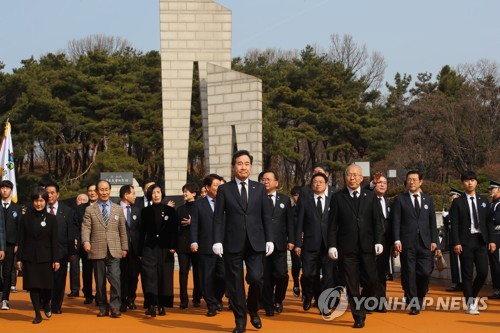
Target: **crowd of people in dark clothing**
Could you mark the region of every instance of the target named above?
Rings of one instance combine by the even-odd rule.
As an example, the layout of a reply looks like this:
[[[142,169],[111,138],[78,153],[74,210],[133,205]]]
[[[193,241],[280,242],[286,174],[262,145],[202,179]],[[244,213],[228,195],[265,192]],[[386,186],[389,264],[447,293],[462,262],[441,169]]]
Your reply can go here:
[[[106,179],[88,185],[86,194],[78,195],[76,207],[71,208],[59,200],[59,186],[54,182],[46,182],[32,189],[29,202],[24,208],[11,200],[12,183],[7,179],[0,183],[3,208],[0,212],[0,256],[2,272],[1,310],[9,310],[12,278],[16,271],[22,273],[22,288],[29,291],[35,314],[33,324],[42,323],[42,311],[46,318],[63,313],[63,297],[79,297],[82,291],[85,305],[95,303],[99,309],[97,316],[118,318],[124,312],[143,307],[147,317],[165,316],[167,309],[174,306],[174,279],[175,257],[178,264],[179,308],[189,308],[188,279],[191,271],[193,282],[191,307],[200,307],[204,299],[209,318],[223,310],[225,296],[235,317],[235,332],[245,332],[248,313],[253,327],[262,328],[259,311],[270,317],[282,312],[289,281],[287,260],[291,259],[292,290],[295,297],[302,297],[304,312],[314,307],[326,315],[332,309],[319,302],[321,293],[337,286],[345,286],[356,329],[364,327],[367,309],[359,300],[370,296],[381,301],[374,311],[386,312],[386,281],[392,272],[391,258],[399,255],[401,263],[401,283],[409,314],[417,315],[424,309],[423,300],[427,294],[435,257],[450,249],[453,271],[461,277],[451,291],[463,290],[468,314],[478,314],[478,294],[486,279],[489,259],[495,298],[500,298],[500,208],[500,184],[492,180],[489,188],[491,201],[477,193],[477,175],[469,170],[461,176],[464,192],[451,189],[449,214],[444,214],[447,248],[443,248],[439,239],[433,198],[422,191],[423,175],[417,170],[408,171],[405,191],[391,200],[387,197],[387,179],[380,173],[366,183],[360,167],[352,163],[345,171],[345,189],[331,186],[327,166],[319,165],[312,170],[309,184],[303,187],[292,187],[289,197],[280,191],[281,184],[278,173],[272,170],[261,171],[258,181],[249,180],[253,159],[248,151],[239,151],[232,158],[232,180],[227,182],[219,174],[206,175],[201,184],[187,183],[182,188],[184,204],[178,207],[166,198],[162,187],[152,178],[142,183],[143,197],[137,197],[134,185],[121,185],[118,202],[111,200],[111,185]],[[144,304],[136,304],[139,280],[142,285]],[[245,292],[243,263],[249,290]],[[65,295],[68,271],[70,293]],[[110,285],[108,298],[106,278]]]

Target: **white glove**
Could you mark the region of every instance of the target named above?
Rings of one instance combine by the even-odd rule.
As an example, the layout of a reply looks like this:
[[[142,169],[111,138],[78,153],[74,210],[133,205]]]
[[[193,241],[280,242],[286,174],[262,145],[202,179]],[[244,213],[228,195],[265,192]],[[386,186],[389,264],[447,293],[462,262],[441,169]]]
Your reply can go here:
[[[329,257],[333,260],[337,260],[338,258],[338,253],[337,248],[333,247],[331,247],[330,249],[329,247],[328,253]]]
[[[217,256],[222,257],[223,253],[223,247],[222,243],[214,243],[212,249],[213,251]]]
[[[375,251],[376,255],[380,255],[383,251],[383,245],[381,244],[375,244]]]
[[[268,256],[272,254],[274,250],[274,246],[273,242],[266,242],[266,256]]]

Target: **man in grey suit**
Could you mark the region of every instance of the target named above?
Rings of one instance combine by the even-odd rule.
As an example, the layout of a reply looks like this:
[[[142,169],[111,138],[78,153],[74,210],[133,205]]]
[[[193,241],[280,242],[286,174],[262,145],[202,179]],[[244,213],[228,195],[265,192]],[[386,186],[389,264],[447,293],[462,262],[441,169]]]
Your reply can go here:
[[[122,208],[118,205],[111,202],[109,198],[110,196],[111,185],[105,180],[99,180],[96,184],[98,199],[97,203],[91,206],[87,207],[83,218],[82,229],[82,242],[84,250],[88,253],[88,258],[93,261],[94,272],[96,283],[96,296],[100,310],[97,316],[102,317],[109,315],[110,309],[112,317],[117,318],[121,316],[120,308],[121,304],[120,265],[120,259],[126,257],[128,248],[128,244],[125,217]],[[106,288],[106,275],[110,284],[110,302],[107,301]]]
[[[224,254],[227,288],[233,309],[236,325],[233,333],[246,332],[247,312],[247,307],[250,314],[251,324],[258,329],[262,328],[262,323],[258,314],[260,296],[263,284],[263,262],[264,254],[271,255],[274,249],[271,221],[271,210],[264,185],[249,179],[253,158],[248,151],[242,150],[233,154],[232,161],[232,171],[235,179],[225,184],[221,185],[218,189],[214,214],[214,240],[213,250],[215,254],[220,256]],[[247,268],[246,280],[249,285],[247,302],[245,299],[245,293],[243,273],[243,261]]]
[[[429,280],[433,266],[432,254],[438,255],[442,252],[438,248],[438,238],[434,204],[431,196],[421,192],[421,186],[423,182],[422,174],[417,170],[410,170],[405,177],[408,191],[396,197],[392,206],[393,237],[395,250],[401,254],[401,264],[403,287],[410,310],[409,315],[418,315],[422,307],[423,300],[428,290]]]

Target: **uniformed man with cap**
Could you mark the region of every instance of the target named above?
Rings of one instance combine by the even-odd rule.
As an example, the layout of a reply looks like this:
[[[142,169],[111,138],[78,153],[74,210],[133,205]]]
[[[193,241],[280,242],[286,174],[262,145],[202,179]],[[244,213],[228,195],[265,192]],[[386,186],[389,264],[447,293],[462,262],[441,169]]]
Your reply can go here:
[[[490,195],[492,199],[491,206],[495,237],[496,247],[496,251],[490,255],[490,267],[494,292],[489,298],[492,299],[500,299],[500,254],[499,250],[500,244],[500,181],[490,181],[490,184],[488,188]]]
[[[451,236],[451,226],[449,213],[447,211],[443,211],[442,218],[443,216],[443,223],[445,232],[446,242],[449,251],[451,275],[451,280],[454,285],[447,289],[445,291],[453,292],[458,291],[462,291],[462,281],[460,271],[460,260],[458,255],[454,251],[453,246],[450,240]],[[449,194],[449,200],[450,206],[453,200],[464,194],[463,192],[452,187],[451,186]]]

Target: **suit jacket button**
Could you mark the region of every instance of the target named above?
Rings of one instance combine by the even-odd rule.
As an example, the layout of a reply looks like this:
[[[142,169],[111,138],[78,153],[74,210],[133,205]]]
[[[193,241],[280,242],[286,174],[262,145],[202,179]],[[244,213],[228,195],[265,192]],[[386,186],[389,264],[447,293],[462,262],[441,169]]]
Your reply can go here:
[[[159,238],[159,235],[157,233],[156,237]]]

